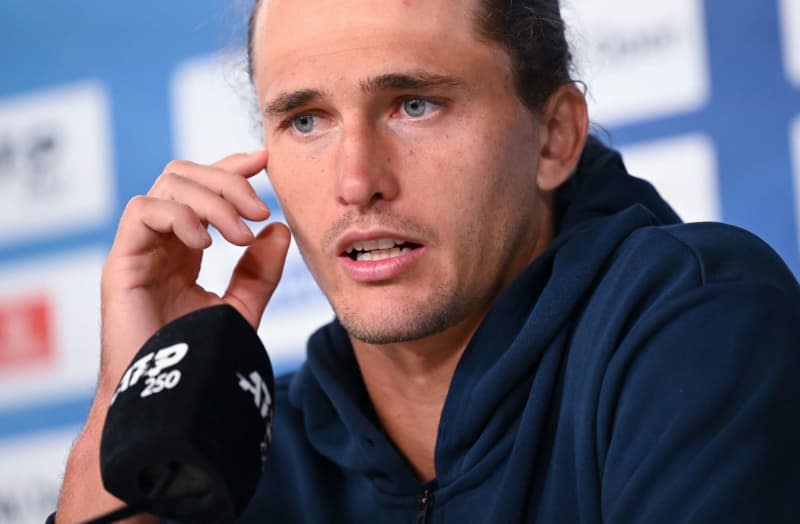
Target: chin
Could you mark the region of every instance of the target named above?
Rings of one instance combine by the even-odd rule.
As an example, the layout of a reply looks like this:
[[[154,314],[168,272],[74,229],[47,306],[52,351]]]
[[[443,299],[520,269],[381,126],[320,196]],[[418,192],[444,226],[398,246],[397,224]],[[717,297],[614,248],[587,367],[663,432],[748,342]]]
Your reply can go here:
[[[443,300],[443,295],[437,294],[422,304],[405,302],[401,304],[388,305],[378,308],[364,308],[362,304],[353,305],[347,304],[333,307],[339,321],[351,337],[369,344],[389,344],[419,340],[442,332],[456,325],[469,315],[470,309],[467,305],[475,302],[468,300],[456,299],[451,295],[451,300]]]

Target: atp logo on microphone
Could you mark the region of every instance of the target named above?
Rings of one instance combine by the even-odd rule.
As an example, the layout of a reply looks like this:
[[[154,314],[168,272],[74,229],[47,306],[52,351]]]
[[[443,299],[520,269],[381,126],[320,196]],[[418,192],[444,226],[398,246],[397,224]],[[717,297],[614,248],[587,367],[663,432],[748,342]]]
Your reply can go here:
[[[239,387],[244,391],[252,394],[256,408],[260,409],[260,414],[262,418],[267,418],[272,401],[270,393],[266,383],[257,371],[253,371],[249,374],[249,378],[237,373]]]
[[[110,403],[112,405],[119,394],[136,385],[144,375],[144,386],[140,394],[142,399],[168,389],[172,389],[177,386],[181,378],[181,373],[179,369],[165,370],[180,363],[187,354],[190,347],[185,343],[178,343],[147,354],[139,358],[126,370]]]
[[[254,370],[246,377],[239,373],[235,373],[238,380],[238,384],[241,390],[252,395],[255,406],[257,408],[261,418],[265,420],[265,432],[260,447],[260,463],[262,473],[267,461],[267,453],[271,439],[271,430],[272,416],[271,412],[272,404],[272,400],[270,392],[270,388],[259,372]]]

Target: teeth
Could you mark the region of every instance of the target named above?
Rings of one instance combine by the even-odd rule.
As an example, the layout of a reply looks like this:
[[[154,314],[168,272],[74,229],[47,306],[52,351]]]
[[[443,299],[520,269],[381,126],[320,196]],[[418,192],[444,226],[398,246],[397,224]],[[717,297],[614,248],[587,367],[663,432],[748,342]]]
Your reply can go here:
[[[376,261],[399,256],[411,250],[411,248],[405,247],[393,247],[390,249],[382,249],[363,252],[359,252],[356,257],[356,260],[361,261]]]
[[[357,242],[346,252],[351,253],[355,251],[369,251],[390,249],[396,246],[404,243],[404,241],[395,239],[383,238],[381,239]]]

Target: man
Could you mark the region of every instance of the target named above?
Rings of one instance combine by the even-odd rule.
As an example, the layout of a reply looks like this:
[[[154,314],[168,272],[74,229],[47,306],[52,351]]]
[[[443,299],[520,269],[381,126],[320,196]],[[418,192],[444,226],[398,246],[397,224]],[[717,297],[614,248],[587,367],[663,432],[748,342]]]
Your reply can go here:
[[[121,505],[101,488],[98,466],[98,438],[111,394],[131,356],[156,329],[185,313],[213,304],[230,303],[255,327],[279,278],[289,239],[287,227],[273,223],[254,237],[240,219],[265,220],[269,213],[246,180],[266,168],[304,260],[337,313],[337,320],[310,337],[307,361],[297,373],[278,379],[271,459],[243,522],[765,522],[797,521],[800,422],[793,407],[800,391],[800,289],[780,259],[762,242],[741,230],[717,224],[684,225],[649,185],[628,176],[618,156],[587,135],[587,104],[569,78],[569,57],[557,1],[431,0],[272,0],[256,6],[251,23],[251,72],[263,116],[265,151],[230,156],[211,166],[171,162],[147,195],[130,201],[103,272],[103,355],[97,395],[84,430],[71,452],[56,521],[72,522]],[[213,224],[229,242],[248,246],[222,298],[206,292],[195,283],[203,249],[211,244],[205,224]]]

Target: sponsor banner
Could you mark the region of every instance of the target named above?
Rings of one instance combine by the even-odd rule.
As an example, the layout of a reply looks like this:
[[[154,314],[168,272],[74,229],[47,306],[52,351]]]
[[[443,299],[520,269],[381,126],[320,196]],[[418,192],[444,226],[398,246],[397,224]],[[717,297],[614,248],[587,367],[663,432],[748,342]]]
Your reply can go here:
[[[68,394],[85,393],[93,388],[99,363],[99,282],[105,251],[99,247],[70,253],[3,266],[0,271],[0,412]]]
[[[783,41],[783,54],[787,79],[800,89],[800,0],[779,0],[779,3]]]
[[[591,120],[605,126],[625,124],[700,109],[710,97],[710,82],[703,8],[703,0],[676,0],[669,2],[643,2],[639,0],[568,0],[562,3],[562,10],[569,29],[569,38],[576,52],[577,77],[587,83]]]
[[[795,199],[795,206],[798,241],[798,251],[800,254],[800,114],[792,121],[790,132],[790,141],[792,150],[793,170],[793,179]]]
[[[310,334],[333,317],[332,309],[309,272],[293,239],[288,254],[280,284],[269,303],[258,331],[274,365],[281,368],[290,367],[304,359],[306,342]],[[222,295],[227,287],[233,268],[245,249],[229,243],[217,231],[212,231],[213,245],[205,253],[198,281],[203,287]],[[257,232],[264,224],[250,224],[251,229]],[[283,217],[279,215],[269,220],[284,221]]]
[[[54,335],[55,314],[52,301],[47,293],[34,291],[20,296],[0,296],[0,374],[12,372],[22,372],[33,367],[53,365],[56,358]]]
[[[41,524],[55,509],[67,457],[72,443],[79,431],[79,427],[71,427],[67,429],[0,441],[0,462],[3,472],[0,476],[0,522],[19,524]]]
[[[104,87],[99,82],[87,82],[35,92],[0,100],[0,245],[27,240],[33,237],[51,237],[81,229],[101,226],[111,217],[114,195],[109,98]]]
[[[262,147],[260,121],[255,98],[247,73],[245,51],[230,51],[197,58],[183,62],[176,67],[171,80],[172,119],[176,158],[207,164],[212,163],[232,153],[252,151]],[[271,193],[267,176],[256,176],[251,179],[259,194],[266,195]]]
[[[622,148],[623,159],[630,173],[650,181],[685,222],[708,221],[717,221],[721,220],[718,186],[717,160],[714,145],[710,138],[701,134],[690,134],[672,138],[628,146]]]

